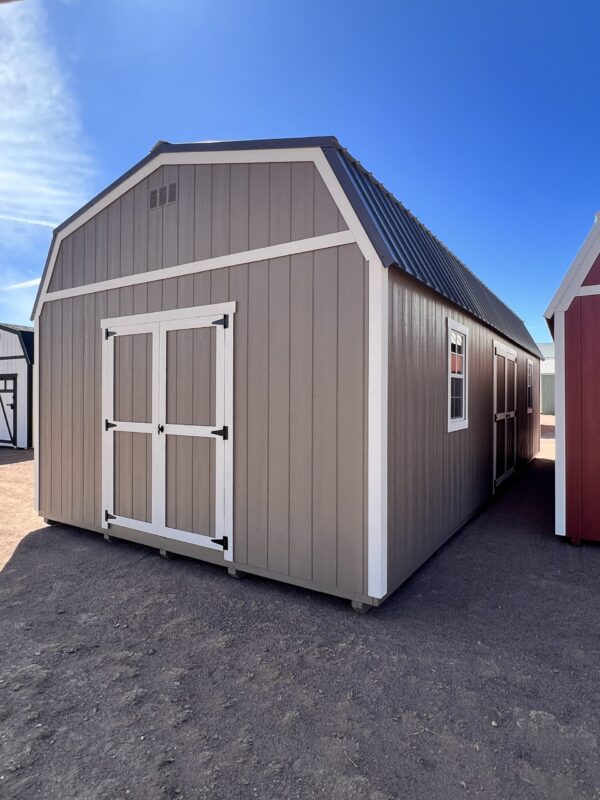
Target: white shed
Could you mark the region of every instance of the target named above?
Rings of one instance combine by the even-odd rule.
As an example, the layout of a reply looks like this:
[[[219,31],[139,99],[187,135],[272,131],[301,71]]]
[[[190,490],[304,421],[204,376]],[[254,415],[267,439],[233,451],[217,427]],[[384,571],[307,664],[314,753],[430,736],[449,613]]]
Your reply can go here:
[[[33,329],[29,327],[0,323],[0,446],[24,448],[32,447],[32,414],[31,410],[32,386],[33,341]]]

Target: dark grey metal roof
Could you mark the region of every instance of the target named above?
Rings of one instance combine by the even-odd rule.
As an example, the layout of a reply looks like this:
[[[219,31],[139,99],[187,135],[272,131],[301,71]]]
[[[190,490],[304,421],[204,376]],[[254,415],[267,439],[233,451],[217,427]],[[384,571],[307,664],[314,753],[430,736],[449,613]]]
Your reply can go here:
[[[174,144],[160,140],[145,157],[54,230],[54,236],[90,207],[149,162],[161,154],[212,151],[315,147],[322,149],[346,193],[385,267],[396,266],[537,357],[542,356],[522,320],[489,289],[405,207],[355,159],[340,144],[335,136],[292,138],[188,143]],[[42,278],[34,306],[35,311],[43,282]],[[44,276],[48,267],[51,245],[44,271]]]
[[[384,265],[398,267],[537,357],[541,357],[541,353],[522,320],[504,303],[398,200],[345,150],[339,147],[323,147],[326,156],[362,223]]]

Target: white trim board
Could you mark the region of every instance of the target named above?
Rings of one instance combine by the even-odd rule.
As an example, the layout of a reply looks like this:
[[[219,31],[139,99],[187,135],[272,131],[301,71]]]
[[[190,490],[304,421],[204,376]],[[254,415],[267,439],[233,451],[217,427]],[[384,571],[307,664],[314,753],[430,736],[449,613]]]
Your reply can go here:
[[[556,449],[555,464],[555,534],[561,536],[566,536],[566,441],[565,390],[565,311],[557,311],[554,316],[555,366],[555,445]]]
[[[600,213],[596,215],[594,224],[583,243],[570,267],[554,295],[544,315],[546,319],[550,319],[558,312],[567,310],[573,301],[600,252]]]
[[[40,314],[45,302],[79,296],[86,294],[110,290],[213,270],[250,263],[269,260],[301,253],[341,246],[355,242],[355,238],[349,230],[318,236],[221,256],[164,268],[154,268],[146,272],[138,273],[85,285],[45,293],[40,299],[36,317]]]

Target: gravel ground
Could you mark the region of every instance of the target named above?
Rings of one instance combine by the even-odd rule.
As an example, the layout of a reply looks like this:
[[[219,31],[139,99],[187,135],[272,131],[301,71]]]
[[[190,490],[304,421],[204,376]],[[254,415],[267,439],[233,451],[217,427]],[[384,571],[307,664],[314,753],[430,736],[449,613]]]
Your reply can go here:
[[[486,798],[504,800],[600,798],[599,732],[600,712],[600,547],[573,548],[552,535],[552,462],[539,460],[504,488],[495,501],[380,608],[363,616],[352,613],[347,602],[251,577],[236,582],[221,569],[182,558],[164,560],[149,549],[125,543],[107,544],[100,536],[58,526],[32,532],[23,540],[0,576],[1,621],[0,706],[0,796],[16,800],[228,798],[360,800]]]
[[[26,534],[43,526],[43,522],[33,510],[33,481],[34,475],[33,450],[19,450],[0,446],[0,570],[11,556],[19,542]]]

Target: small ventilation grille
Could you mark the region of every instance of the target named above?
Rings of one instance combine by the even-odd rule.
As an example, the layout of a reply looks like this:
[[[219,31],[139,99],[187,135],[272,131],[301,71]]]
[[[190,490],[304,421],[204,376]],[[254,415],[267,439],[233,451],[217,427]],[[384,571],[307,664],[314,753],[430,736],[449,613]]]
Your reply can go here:
[[[149,208],[154,209],[169,204],[177,202],[177,183],[174,182],[149,190]]]

